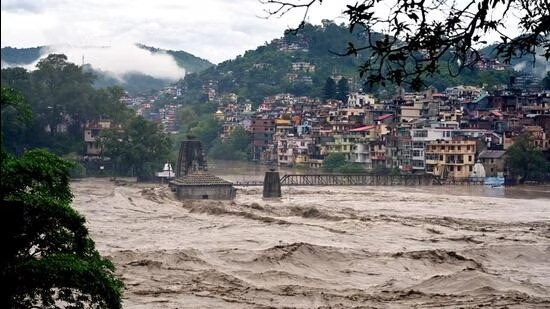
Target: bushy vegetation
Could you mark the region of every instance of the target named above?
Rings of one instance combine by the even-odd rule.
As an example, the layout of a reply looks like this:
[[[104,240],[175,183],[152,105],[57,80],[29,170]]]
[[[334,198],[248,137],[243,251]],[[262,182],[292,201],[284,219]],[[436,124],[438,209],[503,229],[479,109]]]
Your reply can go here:
[[[344,93],[360,88],[378,95],[392,90],[394,85],[381,86],[377,85],[370,87],[358,79],[358,66],[370,57],[370,52],[364,50],[353,57],[343,57],[334,53],[344,53],[349,41],[356,43],[366,39],[359,28],[351,32],[346,26],[325,20],[322,25],[305,24],[298,34],[286,33],[282,39],[288,44],[296,44],[303,48],[293,51],[280,51],[280,41],[276,40],[249,51],[235,59],[223,62],[200,73],[187,75],[182,84],[187,91],[186,96],[189,102],[206,102],[203,89],[213,82],[218,83],[216,89],[220,94],[232,92],[237,94],[240,100],[250,100],[256,107],[264,97],[280,93],[289,93],[293,95],[345,99]],[[482,86],[490,86],[508,83],[512,71],[482,71],[471,68],[466,68],[456,76],[450,73],[448,69],[442,67],[437,77],[425,77],[426,85],[435,87],[441,91],[448,87],[463,84]],[[308,62],[316,67],[312,73],[300,70],[293,71],[292,64],[296,62]],[[339,74],[347,78],[342,83],[327,85],[327,79]],[[297,74],[297,79],[290,79],[288,73]],[[450,55],[446,55],[443,60],[450,59]],[[303,77],[310,77],[311,83],[307,79]]]
[[[162,132],[158,124],[150,122],[139,116],[131,119],[123,129],[106,130],[101,138],[106,155],[110,157],[114,165],[114,170],[117,175],[126,175],[128,174],[137,176],[138,181],[151,181],[154,177],[154,173],[162,167],[162,165],[168,157],[170,148],[172,143],[168,135]]]
[[[342,173],[346,174],[353,173],[364,173],[365,169],[361,165],[357,163],[348,162],[345,155],[341,153],[332,153],[325,157],[323,161],[322,169],[326,172],[337,173]]]
[[[69,185],[70,177],[69,173],[74,165],[45,150],[31,150],[19,157],[8,154],[3,147],[0,151],[0,177],[1,181],[0,194],[2,213],[0,217],[2,229],[2,243],[0,277],[3,287],[1,305],[6,308],[121,308],[122,281],[115,277],[113,264],[98,253],[85,225],[85,219],[71,207],[72,195]],[[17,107],[22,105],[21,97],[11,90],[2,87],[2,110],[8,106]]]
[[[239,126],[224,140],[218,140],[213,145],[209,152],[210,156],[213,158],[223,160],[246,160],[250,159],[251,155],[251,136],[247,133],[243,127]]]
[[[21,94],[14,97],[13,104],[2,104],[2,142],[8,152],[19,155],[31,149],[43,148],[62,156],[70,154],[85,155],[84,130],[86,124],[107,118],[112,124],[112,129],[107,131],[100,141],[106,149],[105,156],[112,156],[115,170],[107,171],[116,175],[134,175],[143,180],[152,178],[152,172],[144,172],[145,163],[151,164],[151,169],[160,168],[166,159],[172,142],[158,125],[149,122],[135,115],[134,111],[125,106],[119,99],[124,93],[122,89],[117,87],[97,89],[93,85],[95,77],[81,67],[67,61],[67,56],[52,54],[39,62],[35,71],[29,72],[22,68],[10,68],[2,70],[2,102],[4,102],[4,93],[17,90]],[[84,174],[81,170],[72,172],[75,176]]]
[[[550,173],[550,163],[546,160],[541,151],[536,149],[529,137],[525,136],[520,136],[506,152],[506,166],[511,176],[518,179],[520,183],[524,183],[526,181],[541,181],[548,180]]]

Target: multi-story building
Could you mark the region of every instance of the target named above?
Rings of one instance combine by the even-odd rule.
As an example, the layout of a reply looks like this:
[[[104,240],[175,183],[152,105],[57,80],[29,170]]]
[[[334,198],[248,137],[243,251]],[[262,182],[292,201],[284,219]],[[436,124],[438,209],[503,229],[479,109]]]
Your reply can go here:
[[[378,140],[369,143],[370,157],[371,162],[372,166],[372,170],[378,167],[386,167],[386,150],[385,143],[382,141]]]
[[[270,145],[273,146],[273,136],[276,128],[275,119],[267,119],[257,118],[252,120],[251,128],[252,132],[253,148],[253,160],[261,160],[261,158],[268,158],[261,154],[268,149]]]
[[[454,127],[447,127],[443,124],[439,127],[427,127],[417,128],[411,129],[411,163],[412,171],[420,172],[425,170],[425,152],[426,144],[432,141],[441,140],[451,140],[453,135],[453,131],[456,130],[456,126]]]
[[[111,129],[112,124],[110,120],[99,120],[99,121],[87,123],[84,130],[84,141],[86,145],[86,150],[85,157],[89,159],[98,159],[102,157],[104,150],[100,138],[101,132],[107,130]]]
[[[356,93],[350,93],[348,96],[348,102],[347,100],[348,107],[353,108],[362,108],[368,106],[374,106],[376,102],[375,98],[372,96],[368,94],[359,93],[355,92]]]
[[[548,141],[546,137],[546,134],[542,127],[538,126],[526,126],[525,125],[524,130],[528,135],[531,139],[534,146],[536,148],[543,151],[548,149]]]
[[[505,169],[505,150],[484,150],[478,156],[479,160],[484,167],[486,177],[503,177]]]
[[[433,175],[445,178],[464,178],[469,177],[475,163],[476,145],[476,140],[440,140],[438,141],[433,141],[426,145],[426,172]]]
[[[285,137],[277,137],[277,157],[278,165],[290,166],[301,165],[308,165],[310,157],[313,151],[313,139],[310,137],[301,136],[303,137],[291,136]]]
[[[331,154],[336,153],[345,154],[346,160],[351,161],[353,157],[354,147],[357,142],[359,138],[358,136],[349,134],[337,134],[333,135],[334,141],[325,143],[327,154]]]

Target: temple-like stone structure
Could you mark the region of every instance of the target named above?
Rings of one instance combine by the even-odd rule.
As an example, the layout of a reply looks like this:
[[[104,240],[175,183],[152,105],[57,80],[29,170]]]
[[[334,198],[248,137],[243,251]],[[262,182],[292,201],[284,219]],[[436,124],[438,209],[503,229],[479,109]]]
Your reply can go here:
[[[210,174],[207,171],[207,161],[203,151],[201,142],[188,135],[188,140],[182,141],[180,147],[179,155],[176,172],[176,178],[170,184],[179,199],[204,199],[227,200],[235,198],[236,191],[231,182],[225,180]]]
[[[192,136],[188,136],[188,140],[181,141],[180,147],[176,173],[176,178],[182,177],[190,174],[197,171],[207,171],[207,164],[206,157],[203,151],[201,142],[199,140],[195,140]]]

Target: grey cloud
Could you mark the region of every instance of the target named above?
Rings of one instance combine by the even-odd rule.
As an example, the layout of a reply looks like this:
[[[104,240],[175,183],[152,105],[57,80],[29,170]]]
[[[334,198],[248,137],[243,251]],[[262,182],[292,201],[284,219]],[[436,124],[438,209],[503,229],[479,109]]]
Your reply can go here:
[[[20,1],[2,0],[2,46],[24,47],[41,44],[62,44],[108,46],[116,44],[128,44],[139,42],[161,48],[184,50],[216,63],[232,58],[281,35],[288,25],[294,25],[296,21],[292,19],[274,19],[266,20],[258,17],[264,8],[257,0],[234,1],[214,0],[192,1],[157,0],[120,0],[116,1],[88,0],[69,1],[61,0],[26,0]]]

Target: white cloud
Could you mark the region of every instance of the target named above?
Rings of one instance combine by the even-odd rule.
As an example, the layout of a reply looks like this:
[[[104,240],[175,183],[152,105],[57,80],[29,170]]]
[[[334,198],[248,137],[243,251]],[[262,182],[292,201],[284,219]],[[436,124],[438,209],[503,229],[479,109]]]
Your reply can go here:
[[[263,19],[258,16],[266,16],[264,10],[270,8],[255,0],[204,0],[198,1],[186,0],[119,0],[115,1],[99,0],[1,0],[1,46],[25,47],[55,44],[68,44],[82,46],[117,46],[123,44],[141,43],[161,48],[183,50],[216,63],[232,58],[282,35],[283,31],[290,26],[296,26],[302,18],[302,12],[294,11],[282,18]],[[317,24],[323,19],[337,19],[340,23],[347,20],[341,17],[346,4],[357,2],[349,0],[323,1],[321,6],[311,8],[308,21]]]
[[[181,79],[185,76],[185,70],[179,66],[171,55],[159,52],[153,53],[149,51],[138,47],[134,44],[116,44],[116,45],[105,47],[61,45],[55,45],[43,50],[40,59],[30,64],[23,66],[28,70],[34,70],[38,61],[53,53],[62,54],[67,55],[68,61],[79,65],[83,62],[89,64],[94,68],[108,73],[112,76],[122,81],[125,73],[142,73],[156,78],[174,81]],[[13,65],[2,61],[2,67],[8,67]]]
[[[160,53],[151,53],[132,44],[119,44],[108,47],[89,47],[59,46],[53,47],[46,52],[49,53],[61,53],[67,55],[69,61],[78,64],[82,63],[82,57],[84,57],[84,62],[90,64],[95,68],[109,72],[120,78],[124,74],[130,72],[138,72],[162,79],[177,80],[181,78],[185,75],[185,70],[179,67],[174,59],[171,55]]]
[[[121,0],[117,1],[87,0],[71,1],[57,0],[45,1],[17,0],[3,0],[1,16],[1,46],[25,47],[43,45],[112,46],[122,44],[141,43],[162,48],[183,50],[216,63],[232,58],[246,51],[282,35],[283,31],[289,26],[295,26],[302,16],[298,14],[291,14],[282,18],[263,19],[257,16],[265,16],[263,10],[267,8],[257,0],[228,1],[220,0],[186,1],[168,0]],[[333,18],[339,15],[342,5],[341,1],[334,1],[312,11],[317,17],[317,22],[324,18]]]

